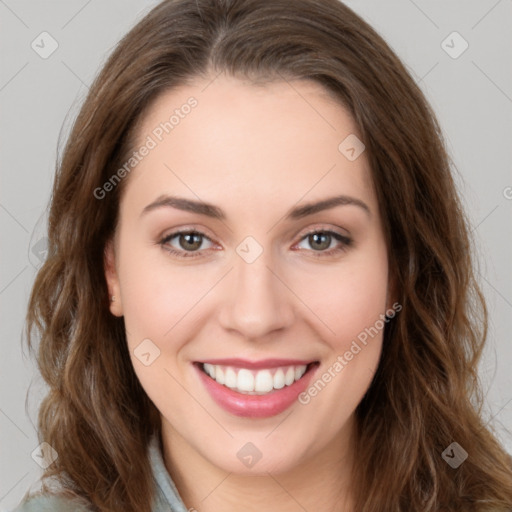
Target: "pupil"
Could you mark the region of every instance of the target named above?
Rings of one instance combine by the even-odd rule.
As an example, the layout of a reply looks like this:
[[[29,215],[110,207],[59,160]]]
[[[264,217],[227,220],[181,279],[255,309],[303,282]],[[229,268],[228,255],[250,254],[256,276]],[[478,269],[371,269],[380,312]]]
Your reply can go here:
[[[185,240],[185,244],[181,244],[183,248],[190,249],[197,249],[200,247],[201,243],[201,235],[197,234],[189,233],[190,234],[186,234],[182,235]]]
[[[311,237],[313,241],[312,246],[314,247],[315,244],[319,243],[320,247],[317,246],[317,248],[322,249],[326,249],[329,247],[330,243],[330,235],[328,235],[324,233],[316,233],[312,235],[309,236]],[[321,240],[322,236],[324,238],[324,242],[323,244]]]

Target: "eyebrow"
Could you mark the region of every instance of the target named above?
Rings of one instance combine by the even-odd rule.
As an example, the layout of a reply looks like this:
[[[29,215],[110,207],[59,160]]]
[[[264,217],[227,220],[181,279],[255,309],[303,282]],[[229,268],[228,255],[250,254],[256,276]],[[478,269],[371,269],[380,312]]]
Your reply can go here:
[[[141,213],[141,216],[159,208],[169,207],[202,215],[224,221],[227,217],[223,210],[216,206],[209,203],[185,198],[176,196],[162,195],[145,207]],[[371,211],[367,204],[361,200],[347,195],[339,195],[318,201],[305,204],[291,209],[284,217],[287,220],[296,220],[337,206],[348,205],[356,206],[364,210],[370,217]]]

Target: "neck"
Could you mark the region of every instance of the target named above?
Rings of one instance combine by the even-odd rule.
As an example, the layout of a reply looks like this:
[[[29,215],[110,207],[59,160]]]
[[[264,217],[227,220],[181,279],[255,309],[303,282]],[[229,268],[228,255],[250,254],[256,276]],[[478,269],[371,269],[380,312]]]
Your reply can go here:
[[[258,475],[247,475],[227,472],[214,465],[199,454],[174,430],[164,429],[162,435],[165,465],[179,492],[187,508],[204,512],[237,512],[241,510],[275,512],[294,512],[306,510],[322,510],[326,512],[352,512],[353,508],[350,479],[353,460],[353,451],[354,420],[352,419],[342,433],[320,451],[287,471],[281,472],[276,471]]]

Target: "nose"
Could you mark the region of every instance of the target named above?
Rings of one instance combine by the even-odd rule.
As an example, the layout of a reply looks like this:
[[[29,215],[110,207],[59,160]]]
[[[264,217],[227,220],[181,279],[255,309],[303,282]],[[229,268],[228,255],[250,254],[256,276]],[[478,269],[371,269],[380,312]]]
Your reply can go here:
[[[284,329],[292,324],[295,319],[293,304],[293,295],[282,276],[276,270],[271,260],[271,255],[264,251],[255,262],[248,263],[235,254],[234,259],[234,267],[226,284],[226,295],[220,314],[219,320],[223,328],[229,331],[235,331],[241,336],[251,341],[261,340],[270,334]]]

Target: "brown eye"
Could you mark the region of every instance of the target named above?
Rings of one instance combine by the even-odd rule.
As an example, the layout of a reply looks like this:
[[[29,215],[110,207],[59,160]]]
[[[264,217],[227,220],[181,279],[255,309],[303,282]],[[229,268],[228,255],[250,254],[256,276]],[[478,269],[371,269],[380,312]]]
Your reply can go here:
[[[181,232],[175,232],[166,236],[160,241],[160,245],[168,252],[178,257],[188,257],[201,255],[202,249],[208,249],[212,247],[202,247],[204,241],[211,243],[210,239],[202,233],[195,231],[183,231]]]
[[[198,233],[182,233],[178,235],[179,243],[180,247],[186,250],[190,250],[194,251],[199,249],[202,243],[202,235]]]
[[[313,249],[318,250],[325,250],[329,248],[331,243],[332,237],[328,234],[324,232],[319,232],[308,235],[308,239],[310,244]]]
[[[328,230],[318,230],[306,234],[301,240],[300,244],[306,243],[308,247],[300,247],[306,249],[315,256],[330,256],[346,250],[352,243],[352,239],[339,233]]]

